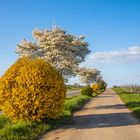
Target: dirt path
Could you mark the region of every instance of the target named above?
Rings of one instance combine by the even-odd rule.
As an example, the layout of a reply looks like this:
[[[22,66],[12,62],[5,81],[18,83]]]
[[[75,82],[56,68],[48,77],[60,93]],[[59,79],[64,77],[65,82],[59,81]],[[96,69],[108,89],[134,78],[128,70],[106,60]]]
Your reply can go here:
[[[130,111],[126,108],[116,93],[110,89],[108,89],[108,90],[101,95],[100,95],[96,98],[93,99],[87,104],[85,106],[82,110],[75,113],[73,118],[71,122],[60,129],[55,130],[49,133],[42,138],[42,140],[140,140],[140,126],[137,119],[131,115]]]

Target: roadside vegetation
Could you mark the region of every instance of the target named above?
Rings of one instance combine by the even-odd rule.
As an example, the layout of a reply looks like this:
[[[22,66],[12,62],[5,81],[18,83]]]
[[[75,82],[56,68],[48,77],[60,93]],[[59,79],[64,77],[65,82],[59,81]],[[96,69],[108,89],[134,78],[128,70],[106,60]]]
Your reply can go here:
[[[44,119],[38,122],[36,121],[17,121],[16,123],[12,122],[9,118],[3,115],[0,116],[0,139],[3,140],[32,140],[38,138],[46,132],[59,126],[69,121],[72,116],[73,112],[78,110],[81,109],[84,104],[91,99],[91,97],[84,95],[79,95],[65,100],[63,111],[61,113],[60,118],[55,120],[53,119],[44,118]]]
[[[125,104],[136,116],[140,118],[140,94],[136,93],[138,92],[133,92],[138,90],[134,89],[134,86],[126,86],[124,87],[117,87],[112,89],[117,92],[120,97]],[[138,85],[136,88],[138,89]]]
[[[35,42],[28,41],[24,39],[17,45],[16,52],[19,54],[20,58],[12,65],[10,67],[0,79],[0,110],[2,110],[3,115],[0,115],[0,140],[28,140],[37,139],[46,132],[57,127],[66,122],[70,119],[74,111],[81,109],[84,104],[93,97],[105,90],[107,84],[103,80],[101,76],[100,71],[96,69],[82,68],[78,66],[82,63],[90,52],[88,48],[88,44],[83,36],[75,36],[66,32],[65,30],[56,27],[49,30],[48,29],[42,30],[37,30],[33,31],[33,37],[35,38]],[[73,86],[70,85],[66,86],[66,84],[70,78],[76,76],[76,75],[80,77],[81,81],[85,84],[85,88],[77,84]],[[82,87],[81,93],[83,94],[66,99],[66,93],[67,89],[75,90],[76,89],[81,89]]]
[[[94,92],[94,90],[89,86],[82,88],[81,94],[66,99],[64,104],[62,112],[60,114],[59,118],[55,119],[51,119],[47,117],[38,121],[33,121],[35,120],[29,121],[18,121],[14,122],[7,117],[8,116],[2,115],[0,117],[0,139],[5,140],[32,140],[40,138],[41,136],[47,132],[60,126],[63,124],[67,123],[71,118],[73,113],[76,111],[81,109],[85,103],[86,103],[92,98],[102,92]]]

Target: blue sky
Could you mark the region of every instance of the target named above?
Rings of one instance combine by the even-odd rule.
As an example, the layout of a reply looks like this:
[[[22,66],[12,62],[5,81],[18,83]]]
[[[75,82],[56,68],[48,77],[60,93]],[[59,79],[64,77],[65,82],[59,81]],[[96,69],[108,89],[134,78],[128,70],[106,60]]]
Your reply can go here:
[[[45,27],[51,28],[53,23],[60,27],[64,28],[69,32],[73,34],[78,35],[82,34],[86,36],[86,41],[89,43],[89,47],[92,52],[86,59],[86,60],[82,65],[89,67],[97,68],[102,71],[102,75],[107,82],[109,86],[115,85],[130,84],[140,84],[140,0],[19,0],[1,0],[0,3],[0,75],[2,75],[5,71],[18,57],[15,52],[16,44],[20,42],[24,38],[32,40],[32,30],[36,28],[44,29]],[[76,79],[71,79],[69,83],[80,82]]]

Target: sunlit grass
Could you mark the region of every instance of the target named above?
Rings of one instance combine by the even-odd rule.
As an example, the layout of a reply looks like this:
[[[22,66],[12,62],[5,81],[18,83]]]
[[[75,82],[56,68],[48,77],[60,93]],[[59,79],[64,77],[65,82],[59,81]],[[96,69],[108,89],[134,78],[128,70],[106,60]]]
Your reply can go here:
[[[131,112],[134,112],[140,119],[140,94],[136,94],[132,93],[126,88],[114,88],[113,87],[114,91],[116,91],[122,100],[129,109],[133,111]]]

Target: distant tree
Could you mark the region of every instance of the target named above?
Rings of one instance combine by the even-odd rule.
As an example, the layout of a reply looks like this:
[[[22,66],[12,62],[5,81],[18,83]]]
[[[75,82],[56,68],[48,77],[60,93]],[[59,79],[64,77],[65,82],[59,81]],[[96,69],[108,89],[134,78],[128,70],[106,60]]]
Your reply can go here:
[[[55,27],[54,26],[51,30],[46,29],[42,31],[37,29],[33,31],[33,37],[35,38],[35,42],[28,41],[24,39],[24,40],[21,41],[21,43],[17,44],[16,52],[18,53],[20,57],[24,56],[28,56],[36,58],[37,57],[42,58],[46,60],[54,66],[63,77],[66,81],[67,79],[73,76],[75,76],[75,72],[78,68],[79,64],[85,60],[86,55],[90,53],[90,51],[87,46],[88,46],[88,43],[84,41],[84,36],[80,36],[78,37],[68,33],[63,29]]]
[[[107,83],[102,79],[98,80],[97,82],[99,86],[99,89],[104,90],[106,89],[107,85]]]
[[[86,84],[86,85],[90,85],[91,83],[95,82],[97,78],[100,74],[100,71],[96,69],[86,68],[87,67],[82,67],[81,69],[80,67],[77,73],[77,74],[82,82]]]
[[[101,75],[98,75],[96,79],[96,83],[99,85],[99,89],[104,90],[106,89],[107,85],[107,84],[103,79]]]

